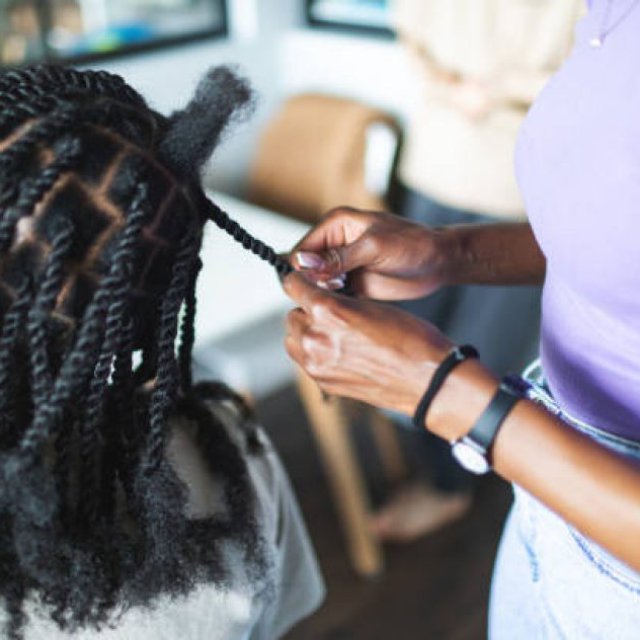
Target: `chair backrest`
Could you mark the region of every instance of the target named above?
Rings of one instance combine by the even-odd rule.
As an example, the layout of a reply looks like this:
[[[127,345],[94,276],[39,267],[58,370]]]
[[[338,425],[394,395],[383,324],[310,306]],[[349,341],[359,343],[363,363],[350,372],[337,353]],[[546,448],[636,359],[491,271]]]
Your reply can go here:
[[[365,208],[385,208],[384,199],[368,187],[365,174],[368,134],[372,127],[384,125],[394,134],[396,143],[382,152],[388,154],[388,170],[390,175],[400,136],[400,129],[396,120],[384,112],[353,100],[321,94],[301,94],[289,98],[269,123],[261,138],[251,170],[249,182],[249,200],[264,207],[304,220],[313,221],[330,208],[341,205],[347,205]]]

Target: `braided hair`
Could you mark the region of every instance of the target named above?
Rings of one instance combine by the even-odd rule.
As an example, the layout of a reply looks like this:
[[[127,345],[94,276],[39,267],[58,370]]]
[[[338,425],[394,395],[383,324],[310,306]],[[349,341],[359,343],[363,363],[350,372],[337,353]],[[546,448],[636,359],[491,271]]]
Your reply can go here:
[[[254,453],[260,449],[248,414],[236,396],[221,384],[191,382],[191,353],[194,341],[195,295],[203,224],[208,218],[284,274],[290,268],[270,248],[250,236],[204,195],[197,175],[228,125],[251,101],[246,83],[225,67],[213,70],[204,78],[187,108],[167,118],[155,112],[118,75],[43,65],[0,74],[0,594],[7,616],[6,638],[21,638],[27,621],[25,603],[34,599],[63,630],[114,623],[116,613],[132,606],[150,606],[158,595],[185,595],[202,582],[224,583],[229,575],[221,545],[232,539],[244,550],[247,565],[258,569],[266,560],[254,516],[254,502],[244,455],[211,407],[222,400],[237,404],[244,425],[241,435]],[[211,474],[224,479],[224,514],[187,518],[187,490],[165,454],[176,418],[195,425],[195,441]],[[140,364],[133,368],[134,352],[140,353]]]

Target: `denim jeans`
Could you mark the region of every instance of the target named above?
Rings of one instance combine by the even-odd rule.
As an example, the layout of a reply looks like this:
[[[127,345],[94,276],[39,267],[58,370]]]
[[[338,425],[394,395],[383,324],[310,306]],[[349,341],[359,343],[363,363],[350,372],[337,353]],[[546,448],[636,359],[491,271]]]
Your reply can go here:
[[[489,617],[489,639],[494,640],[591,640],[637,640],[640,636],[640,575],[581,534],[519,487],[514,487],[515,501],[507,520],[498,552],[492,584]],[[541,403],[571,426],[583,432],[604,446],[628,458],[640,459],[640,443],[608,434],[569,416],[556,404],[546,387],[539,364],[535,363],[524,374],[531,384],[530,399]]]

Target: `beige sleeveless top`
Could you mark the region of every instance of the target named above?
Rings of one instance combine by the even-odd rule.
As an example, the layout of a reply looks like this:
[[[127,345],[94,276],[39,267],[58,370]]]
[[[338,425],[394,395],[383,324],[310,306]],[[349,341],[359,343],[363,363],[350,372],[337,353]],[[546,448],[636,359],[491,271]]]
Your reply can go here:
[[[514,153],[516,136],[531,100],[561,64],[570,50],[575,23],[584,11],[584,0],[392,0],[394,22],[401,39],[424,50],[425,60],[415,59],[413,70],[423,98],[408,106],[411,114],[399,169],[401,179],[409,187],[453,207],[501,217],[522,217],[524,213],[514,174]],[[432,95],[424,65],[432,65],[467,79],[496,83],[508,83],[515,92],[527,97],[519,104],[500,104],[480,121],[471,121],[446,102],[446,92],[436,98]]]

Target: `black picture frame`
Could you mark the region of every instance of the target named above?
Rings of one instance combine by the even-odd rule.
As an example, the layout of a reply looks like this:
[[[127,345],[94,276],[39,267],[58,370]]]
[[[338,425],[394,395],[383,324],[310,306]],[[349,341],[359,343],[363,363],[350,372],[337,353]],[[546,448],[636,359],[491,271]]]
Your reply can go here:
[[[314,28],[326,29],[345,33],[389,39],[393,39],[397,36],[391,26],[383,27],[353,20],[346,21],[346,20],[323,18],[317,16],[314,9],[317,5],[319,0],[305,0],[305,14],[307,26]]]
[[[46,35],[51,24],[51,20],[46,0],[37,0],[36,5],[40,24],[41,44],[43,55],[36,60],[31,59],[20,64],[14,64],[10,66],[22,66],[39,62],[53,62],[67,64],[85,64],[100,61],[124,58],[142,53],[169,49],[191,43],[202,42],[206,40],[229,37],[229,16],[227,0],[209,0],[218,4],[220,13],[218,24],[167,37],[158,37],[137,43],[129,44],[105,51],[68,55],[59,55],[48,44]],[[0,68],[9,66],[0,60]]]

